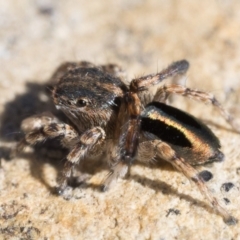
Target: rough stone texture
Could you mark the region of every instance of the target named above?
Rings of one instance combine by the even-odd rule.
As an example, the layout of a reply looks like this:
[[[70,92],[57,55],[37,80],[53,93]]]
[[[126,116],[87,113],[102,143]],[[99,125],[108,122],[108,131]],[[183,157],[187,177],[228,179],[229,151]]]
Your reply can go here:
[[[70,201],[53,194],[57,177],[62,167],[61,154],[41,149],[36,153],[30,152],[9,160],[9,150],[20,137],[19,130],[20,121],[27,116],[53,108],[46,89],[46,82],[59,64],[65,61],[87,60],[96,63],[116,62],[124,67],[127,71],[129,78],[157,71],[175,60],[184,58],[190,60],[191,68],[185,80],[188,86],[213,92],[239,123],[240,113],[240,44],[240,16],[239,12],[240,2],[236,0],[202,1],[181,0],[119,1],[104,1],[24,0],[18,1],[8,0],[0,2],[0,63],[1,67],[0,90],[0,131],[1,137],[0,148],[1,154],[0,185],[0,239],[166,239],[216,239],[221,240],[240,239],[240,224],[230,227],[225,225],[221,217],[214,213],[208,203],[203,198],[196,187],[170,166],[162,163],[155,166],[134,165],[129,178],[121,180],[108,192],[102,194],[98,188],[107,171],[106,163],[88,163],[82,167],[87,180],[81,187],[69,191]],[[199,117],[209,125],[220,139],[226,162],[214,164],[210,169],[207,165],[199,169],[209,169],[215,175],[207,184],[220,201],[240,221],[240,137],[211,106],[176,97],[172,104]],[[230,181],[234,186],[227,193],[221,185]]]

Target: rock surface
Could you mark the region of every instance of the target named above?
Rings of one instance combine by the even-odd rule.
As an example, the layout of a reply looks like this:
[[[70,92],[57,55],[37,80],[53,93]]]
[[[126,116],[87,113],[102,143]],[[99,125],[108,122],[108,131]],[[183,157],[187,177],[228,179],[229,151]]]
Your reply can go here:
[[[99,187],[107,172],[106,163],[96,162],[85,163],[82,167],[86,180],[80,188],[69,189],[68,200],[54,194],[54,187],[63,163],[60,152],[41,148],[36,152],[30,150],[10,160],[8,151],[20,137],[19,128],[21,120],[33,114],[54,109],[47,88],[47,81],[56,68],[63,62],[85,60],[100,64],[111,62],[121,65],[126,71],[129,79],[146,74],[156,72],[174,61],[181,59],[188,59],[192,65],[183,83],[190,87],[212,92],[223,104],[235,118],[236,122],[240,123],[240,47],[239,43],[240,31],[239,1],[215,1],[165,0],[103,1],[25,0],[19,1],[9,0],[0,2],[0,62],[1,68],[0,91],[0,132],[1,136],[0,147],[1,166],[0,171],[0,239],[169,239],[216,239],[221,240],[240,239],[239,225],[227,226],[213,210],[199,192],[196,186],[169,165],[162,163],[150,166],[134,165],[128,178],[119,181],[110,191],[103,193],[99,191]],[[179,97],[173,97],[172,104],[200,118],[208,124],[220,139],[225,157],[225,161],[211,166],[202,166],[199,170],[208,169],[214,176],[207,184],[213,193],[227,210],[240,220],[240,136],[230,127],[213,107]],[[226,192],[221,185],[231,182],[234,186]]]

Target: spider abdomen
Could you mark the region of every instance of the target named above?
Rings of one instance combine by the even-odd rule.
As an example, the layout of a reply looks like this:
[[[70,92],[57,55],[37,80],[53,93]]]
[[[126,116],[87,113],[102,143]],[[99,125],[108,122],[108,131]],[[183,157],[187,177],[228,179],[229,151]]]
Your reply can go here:
[[[171,106],[158,102],[152,102],[146,106],[145,110],[141,113],[142,121],[141,128],[147,138],[154,139],[158,139],[169,144],[175,150],[179,157],[184,157],[190,164],[195,165],[215,161],[220,161],[223,159],[223,155],[220,150],[220,143],[218,139],[210,129],[203,123],[199,120],[193,116],[189,114]]]

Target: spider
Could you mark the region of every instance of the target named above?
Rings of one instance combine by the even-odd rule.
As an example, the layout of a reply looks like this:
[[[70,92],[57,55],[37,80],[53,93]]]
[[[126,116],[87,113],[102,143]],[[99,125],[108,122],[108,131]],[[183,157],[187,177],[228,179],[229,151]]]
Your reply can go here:
[[[52,97],[56,107],[62,111],[70,121],[70,124],[62,122],[49,112],[33,116],[23,120],[21,127],[25,135],[23,140],[18,143],[17,150],[22,150],[28,144],[32,145],[50,138],[60,138],[61,144],[69,150],[57,192],[61,195],[66,187],[75,165],[84,159],[101,157],[107,159],[110,163],[110,171],[104,182],[103,190],[107,190],[117,178],[125,176],[130,167],[136,159],[143,162],[148,162],[154,159],[162,159],[170,163],[179,171],[196,184],[200,191],[222,217],[227,224],[235,224],[237,220],[228,213],[211,193],[196,169],[194,165],[223,160],[224,156],[220,149],[220,141],[206,125],[192,115],[166,104],[169,94],[177,94],[203,102],[211,104],[218,109],[229,124],[236,128],[232,118],[213,95],[202,91],[191,89],[181,85],[173,84],[159,84],[167,78],[180,76],[186,73],[190,64],[184,59],[173,63],[160,72],[133,79],[128,86],[124,81],[124,74],[120,67],[114,64],[102,65],[95,65],[89,62],[68,62],[61,65],[52,77],[58,80],[52,91]],[[155,86],[155,94],[150,92]]]

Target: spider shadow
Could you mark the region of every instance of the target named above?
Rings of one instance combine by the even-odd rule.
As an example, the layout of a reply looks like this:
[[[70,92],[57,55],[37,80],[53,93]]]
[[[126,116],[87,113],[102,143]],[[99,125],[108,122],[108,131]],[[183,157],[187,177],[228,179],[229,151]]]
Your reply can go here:
[[[26,92],[23,94],[16,95],[12,101],[6,103],[0,120],[0,139],[4,144],[0,149],[0,158],[10,161],[14,157],[22,157],[28,160],[30,167],[31,175],[38,179],[44,183],[43,177],[40,176],[42,172],[43,165],[48,162],[57,168],[59,164],[54,161],[50,160],[46,153],[48,152],[47,149],[53,148],[57,149],[57,145],[52,141],[48,141],[43,144],[45,150],[41,150],[39,145],[34,146],[34,153],[21,153],[16,156],[12,156],[13,151],[16,143],[23,138],[23,134],[20,129],[21,124],[22,120],[26,118],[35,114],[44,112],[49,111],[56,115],[57,117],[62,118],[59,114],[55,109],[50,97],[50,85],[45,84],[33,83],[37,81],[32,80],[31,83],[26,83]],[[37,161],[32,160],[37,158]]]

